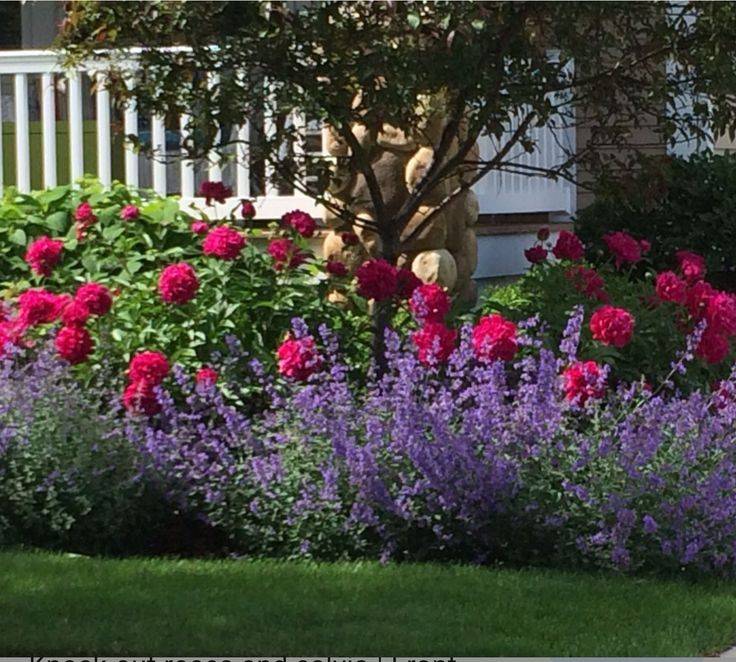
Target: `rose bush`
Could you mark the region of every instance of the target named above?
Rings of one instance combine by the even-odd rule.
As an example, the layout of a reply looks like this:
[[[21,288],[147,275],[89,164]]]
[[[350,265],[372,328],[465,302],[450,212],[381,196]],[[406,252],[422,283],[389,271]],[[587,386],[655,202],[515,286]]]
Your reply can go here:
[[[656,382],[669,373],[673,356],[686,337],[700,322],[707,326],[695,353],[700,360],[691,365],[686,374],[675,377],[681,386],[691,389],[706,386],[728,375],[733,355],[733,340],[736,335],[736,299],[732,294],[718,290],[708,283],[704,258],[692,252],[681,251],[673,258],[676,268],[657,273],[647,267],[647,254],[653,247],[625,232],[619,231],[605,235],[606,257],[597,267],[584,261],[585,246],[572,232],[561,232],[554,245],[541,238],[527,257],[532,266],[516,283],[498,288],[490,288],[478,305],[482,314],[500,312],[516,322],[537,314],[548,328],[548,343],[553,346],[559,341],[570,313],[576,306],[582,306],[585,316],[581,350],[582,358],[612,367],[612,379],[630,381],[644,380]],[[563,257],[557,260],[537,257],[543,252]]]
[[[63,326],[56,339],[60,355],[90,374],[103,359],[118,366],[121,372],[135,353],[152,349],[196,371],[223,347],[222,337],[235,333],[264,363],[275,362],[274,353],[296,312],[313,321],[328,321],[342,332],[357,365],[366,361],[370,349],[364,299],[354,296],[357,307],[338,307],[326,303],[326,294],[346,272],[327,267],[310,252],[304,238],[313,235],[317,223],[306,213],[296,210],[286,215],[266,248],[265,230],[242,230],[238,210],[225,220],[199,213],[195,218],[179,209],[178,201],[132,191],[117,183],[108,191],[92,180],[85,180],[78,189],[66,186],[22,196],[9,188],[0,204],[0,294],[8,321],[0,321],[0,339],[32,343]],[[201,194],[212,202],[222,200],[228,191],[216,182],[208,182]],[[132,400],[151,396],[139,383],[128,388]],[[256,208],[250,203],[245,218],[251,218]]]

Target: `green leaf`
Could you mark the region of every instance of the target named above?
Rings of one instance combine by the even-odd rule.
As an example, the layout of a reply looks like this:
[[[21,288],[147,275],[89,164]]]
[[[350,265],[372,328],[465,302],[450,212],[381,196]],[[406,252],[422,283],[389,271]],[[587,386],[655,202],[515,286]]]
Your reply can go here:
[[[421,20],[418,14],[411,13],[407,15],[407,21],[412,28],[416,29],[420,24]]]
[[[65,211],[58,211],[46,217],[45,222],[46,226],[57,233],[63,233],[66,227],[68,220],[68,213]]]
[[[125,228],[118,225],[110,225],[112,226],[105,227],[102,233],[103,238],[107,241],[113,241],[119,237],[124,232]]]
[[[27,242],[27,238],[26,234],[22,229],[18,228],[10,235],[9,240],[13,243],[18,245],[25,246]]]

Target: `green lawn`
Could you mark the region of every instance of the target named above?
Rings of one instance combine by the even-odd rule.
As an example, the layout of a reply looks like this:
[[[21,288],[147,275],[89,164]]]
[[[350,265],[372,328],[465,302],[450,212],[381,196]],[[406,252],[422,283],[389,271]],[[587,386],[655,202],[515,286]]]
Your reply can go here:
[[[623,656],[692,656],[724,650],[736,640],[736,583],[698,583],[559,572],[424,565],[381,566],[373,563],[320,564],[276,562],[144,560],[104,560],[49,554],[0,552],[0,655],[306,655]]]

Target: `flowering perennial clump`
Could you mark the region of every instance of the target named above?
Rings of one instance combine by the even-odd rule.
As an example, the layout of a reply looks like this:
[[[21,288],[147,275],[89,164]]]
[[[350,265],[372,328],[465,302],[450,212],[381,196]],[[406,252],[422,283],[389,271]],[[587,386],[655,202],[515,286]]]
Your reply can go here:
[[[363,263],[356,271],[357,285],[357,291],[360,296],[377,301],[384,301],[390,299],[396,294],[398,286],[398,271],[393,265],[382,259],[372,259]]]
[[[627,310],[609,305],[605,305],[595,311],[590,319],[590,327],[593,338],[606,345],[611,345],[619,349],[624,347],[630,342],[633,335],[635,322],[633,317]]]
[[[289,336],[282,342],[277,351],[278,369],[283,376],[299,381],[305,381],[313,374],[319,370],[322,364],[322,358],[317,350],[314,338],[310,334],[297,338]]]
[[[36,239],[29,245],[25,255],[25,261],[36,274],[40,276],[50,276],[54,268],[58,263],[61,258],[63,247],[63,242],[59,240],[54,240],[49,237],[44,235]]]
[[[284,226],[293,229],[296,233],[305,238],[312,238],[316,229],[316,221],[308,213],[298,210],[294,210],[283,215],[281,220]]]
[[[161,273],[158,283],[158,290],[162,300],[166,303],[183,305],[194,299],[199,288],[199,281],[193,268],[188,263],[183,262],[167,266]]]
[[[230,261],[237,259],[245,245],[245,239],[242,234],[233,228],[226,225],[221,225],[208,231],[202,245],[204,254],[219,258],[223,260]]]

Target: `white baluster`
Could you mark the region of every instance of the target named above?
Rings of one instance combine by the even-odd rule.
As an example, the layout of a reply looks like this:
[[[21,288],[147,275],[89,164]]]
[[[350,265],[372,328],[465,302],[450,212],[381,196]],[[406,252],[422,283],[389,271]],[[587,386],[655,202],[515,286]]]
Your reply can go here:
[[[69,145],[71,178],[73,182],[84,175],[84,157],[83,118],[82,95],[81,77],[79,71],[71,71],[68,75],[69,119]]]
[[[14,79],[16,135],[16,186],[22,192],[30,192],[30,154],[29,131],[28,92],[27,78],[26,74],[15,74]]]
[[[249,125],[247,121],[238,128],[238,138],[236,168],[237,190],[237,195],[241,198],[246,198],[250,197],[250,174],[249,151]]]
[[[209,161],[208,174],[209,180],[214,181],[222,181],[222,160],[216,149],[212,149],[208,155],[208,163]],[[219,98],[219,91],[214,91],[219,83],[219,75],[212,73],[208,75],[209,85],[211,89],[211,99]],[[219,145],[221,138],[221,130],[218,129],[214,138],[214,145]]]
[[[180,115],[180,132],[182,148],[181,153],[180,175],[181,181],[181,198],[191,198],[195,196],[194,185],[195,180],[194,171],[194,164],[183,147],[185,139],[189,136],[187,126],[191,117],[187,114]]]
[[[111,163],[112,159],[110,129],[110,102],[109,93],[105,86],[105,78],[103,74],[98,74],[97,79],[96,104],[97,118],[96,124],[97,132],[97,175],[103,185],[110,186],[112,182],[112,168]]]
[[[48,188],[57,186],[56,141],[56,117],[54,75],[50,73],[44,73],[41,78],[42,90],[42,126],[43,148],[43,164],[44,186]]]
[[[138,187],[139,183],[139,173],[138,156],[131,141],[127,140],[127,136],[131,135],[138,136],[138,117],[137,108],[135,100],[130,99],[124,111],[124,130],[126,137],[124,148],[125,170],[125,180],[127,185],[133,187]]]
[[[276,132],[276,122],[273,113],[273,96],[268,91],[269,83],[265,81],[266,93],[266,106],[263,110],[263,132],[267,140],[272,140]],[[277,159],[281,155],[268,148],[265,169],[265,173],[264,192],[266,196],[278,195],[278,190],[276,187],[276,171],[273,165],[273,159]]]
[[[160,195],[166,195],[167,190],[166,173],[166,157],[165,130],[164,117],[155,114],[152,119],[152,127],[151,136],[153,152],[153,189]]]
[[[296,179],[301,189],[306,185],[307,170],[306,165],[306,116],[302,113],[294,113],[293,118],[295,132],[294,155],[297,168]],[[302,195],[301,191],[295,190],[294,195]]]

